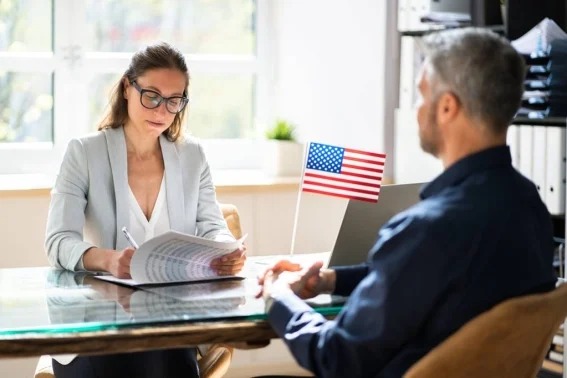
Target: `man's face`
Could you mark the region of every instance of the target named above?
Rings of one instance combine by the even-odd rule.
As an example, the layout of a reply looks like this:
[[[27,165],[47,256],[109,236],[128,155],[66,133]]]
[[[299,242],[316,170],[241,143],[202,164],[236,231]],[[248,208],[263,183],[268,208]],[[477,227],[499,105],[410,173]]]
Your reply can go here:
[[[416,103],[417,113],[417,119],[419,127],[419,135],[421,148],[426,152],[436,156],[438,155],[441,139],[436,115],[439,96],[434,96],[428,77],[425,66],[421,68],[420,78],[418,84],[418,98]]]

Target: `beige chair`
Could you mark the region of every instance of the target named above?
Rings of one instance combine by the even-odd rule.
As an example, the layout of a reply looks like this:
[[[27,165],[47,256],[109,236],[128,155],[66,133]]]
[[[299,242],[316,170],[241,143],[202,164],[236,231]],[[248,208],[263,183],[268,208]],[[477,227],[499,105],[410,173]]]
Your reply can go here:
[[[534,378],[541,366],[546,353],[557,330],[567,315],[567,284],[563,284],[551,292],[524,296],[506,300],[474,318],[418,361],[406,373],[403,378]],[[279,378],[285,376],[264,376],[256,378]]]
[[[233,347],[223,344],[214,344],[209,347],[204,355],[200,356],[198,361],[201,378],[221,378],[226,374],[232,359]],[[242,235],[240,220],[236,206],[229,204],[220,204],[223,215],[229,229],[235,238],[239,239]],[[51,356],[41,356],[37,364],[34,377],[37,378],[54,378],[54,375],[51,363]]]
[[[203,378],[221,378],[226,374],[232,359],[233,347],[225,344],[213,344],[199,360],[199,364],[200,376]],[[237,239],[242,238],[242,233],[239,215],[236,206],[229,204],[220,204],[223,216],[232,235]]]
[[[407,378],[500,377],[534,378],[541,366],[554,334],[567,315],[567,284],[563,284],[551,292],[524,296],[507,300],[471,320],[412,366],[403,377]]]

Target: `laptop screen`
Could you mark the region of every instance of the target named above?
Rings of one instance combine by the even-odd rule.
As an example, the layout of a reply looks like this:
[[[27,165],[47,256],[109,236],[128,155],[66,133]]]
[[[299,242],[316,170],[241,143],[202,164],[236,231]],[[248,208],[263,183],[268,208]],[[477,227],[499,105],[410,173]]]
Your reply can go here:
[[[382,226],[396,214],[419,202],[419,191],[423,183],[387,185],[381,187],[378,203],[371,203],[360,201],[349,201],[336,241],[329,260],[329,266],[350,265],[366,262],[369,251],[376,241],[378,232]]]

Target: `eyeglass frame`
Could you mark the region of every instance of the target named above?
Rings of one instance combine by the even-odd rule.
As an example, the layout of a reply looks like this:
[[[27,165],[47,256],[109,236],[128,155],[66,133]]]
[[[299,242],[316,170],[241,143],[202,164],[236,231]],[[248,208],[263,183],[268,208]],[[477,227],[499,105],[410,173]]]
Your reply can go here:
[[[156,91],[148,89],[141,88],[139,84],[134,80],[129,82],[140,94],[140,102],[143,107],[147,109],[155,109],[162,105],[161,104],[165,102],[165,107],[168,112],[172,114],[178,114],[182,112],[185,108],[189,101],[189,98],[186,96],[175,96],[165,97]],[[144,93],[152,93],[156,95],[160,99],[158,103],[153,107],[149,107],[144,104],[142,100]],[[168,105],[170,99],[180,99],[183,103],[180,108],[177,112],[173,112],[169,109]]]

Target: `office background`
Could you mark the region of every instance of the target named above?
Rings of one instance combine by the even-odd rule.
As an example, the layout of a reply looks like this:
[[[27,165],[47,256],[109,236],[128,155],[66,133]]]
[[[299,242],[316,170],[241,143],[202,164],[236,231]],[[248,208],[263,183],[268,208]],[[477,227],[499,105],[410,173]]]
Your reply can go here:
[[[398,1],[354,0],[258,0],[258,7],[263,7],[260,29],[267,32],[257,38],[270,38],[261,42],[267,64],[260,62],[257,74],[263,76],[263,84],[257,88],[264,100],[255,117],[255,132],[245,140],[204,140],[211,162],[220,202],[234,203],[239,209],[244,231],[249,233],[248,246],[250,255],[262,255],[289,252],[298,192],[298,178],[265,178],[258,164],[263,154],[262,127],[279,116],[297,125],[297,134],[301,142],[315,141],[388,153],[385,176],[386,182],[406,183],[428,181],[442,170],[440,164],[420,150],[414,116],[411,110],[412,99],[404,96],[404,89],[412,86],[417,62],[413,60],[400,65],[400,38],[398,30]],[[3,243],[2,267],[42,266],[48,263],[42,246],[53,170],[34,171],[24,158],[17,161],[26,171],[26,175],[2,174],[2,166],[9,170],[19,151],[11,151],[0,143],[0,233]],[[295,250],[299,252],[316,252],[331,250],[346,206],[346,200],[302,195]],[[228,377],[244,377],[261,371],[266,374],[270,372],[293,373],[298,371],[290,355],[280,342],[274,341],[269,348],[236,353]],[[32,377],[37,358],[14,360],[0,360],[0,371],[11,377]],[[82,135],[85,126],[78,125],[75,134],[67,132],[66,137]],[[232,148],[236,146],[238,154],[223,153],[223,147]],[[197,77],[202,67],[196,62],[192,75]],[[71,6],[72,0],[52,0],[60,4]]]
[[[287,119],[296,124],[301,141],[313,140],[347,146],[384,151],[392,157],[394,108],[397,102],[398,54],[397,50],[396,15],[396,3],[370,0],[311,0],[307,2],[298,0],[259,0],[270,2],[273,21],[272,57],[273,65],[271,114]],[[219,200],[236,204],[240,209],[244,230],[249,232],[249,250],[251,254],[264,254],[289,251],[298,181],[275,180],[275,185],[253,185],[259,181],[256,176],[243,175],[213,171],[219,182]],[[0,176],[0,226],[3,242],[3,267],[38,266],[47,264],[43,249],[45,221],[49,201],[48,178],[31,176],[24,177]],[[331,250],[347,202],[312,196],[311,200],[303,199],[302,211],[316,221],[315,230],[308,229],[309,218],[302,218],[307,228],[301,229],[311,237],[298,238],[297,250],[310,251]],[[270,348],[247,352],[237,352],[231,368],[233,376],[250,376],[251,372],[268,372],[270,366],[286,372],[294,365],[290,356],[280,343],[274,342]],[[37,358],[13,360],[0,360],[0,369],[7,377],[32,377]],[[387,163],[389,178],[393,176],[394,161],[390,157]]]

